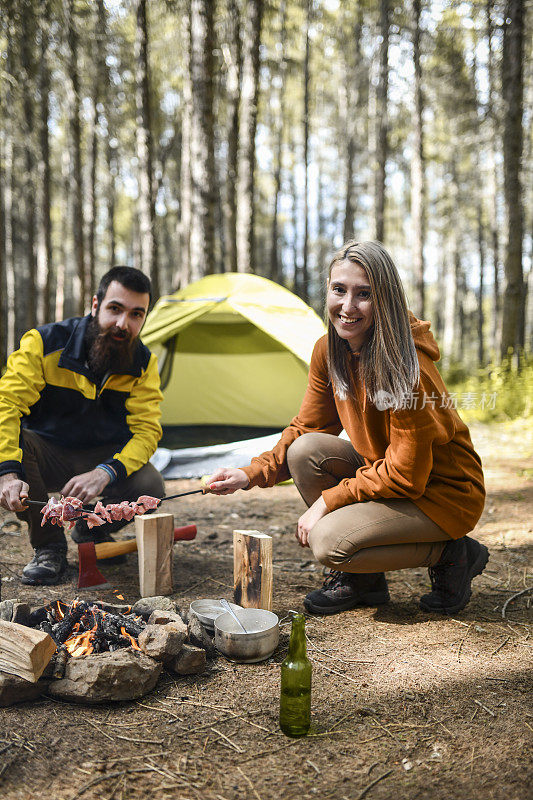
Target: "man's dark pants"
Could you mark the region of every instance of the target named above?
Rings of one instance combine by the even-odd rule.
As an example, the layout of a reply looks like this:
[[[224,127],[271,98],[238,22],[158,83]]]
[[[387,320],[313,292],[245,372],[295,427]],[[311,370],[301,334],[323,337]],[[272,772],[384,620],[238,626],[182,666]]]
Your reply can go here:
[[[29,486],[29,499],[47,502],[49,492],[58,492],[73,476],[90,471],[121,449],[120,445],[107,445],[80,451],[57,446],[31,431],[24,429],[22,433],[23,437],[23,465],[26,481]],[[115,482],[104,489],[103,503],[137,500],[139,496],[144,494],[160,498],[164,497],[165,491],[162,477],[152,464],[148,463],[126,478]],[[31,505],[29,510],[16,515],[22,520],[28,523],[31,546],[35,549],[51,544],[66,544],[62,526],[56,526],[48,523],[41,527],[42,515],[39,506]],[[107,529],[108,525],[96,529],[99,533]],[[119,526],[115,524],[112,530],[117,530]]]

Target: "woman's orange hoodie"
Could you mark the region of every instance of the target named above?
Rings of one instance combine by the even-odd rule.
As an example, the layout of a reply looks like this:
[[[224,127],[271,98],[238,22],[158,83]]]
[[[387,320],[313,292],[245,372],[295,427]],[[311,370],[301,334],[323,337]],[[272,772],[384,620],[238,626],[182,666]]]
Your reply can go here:
[[[311,360],[308,386],[299,413],[284,431],[274,449],[255,458],[244,470],[250,480],[249,488],[271,486],[290,477],[286,459],[287,449],[297,437],[308,432],[321,432],[338,435],[344,428],[354,448],[365,460],[365,465],[357,469],[354,477],[342,479],[338,485],[324,491],[322,495],[329,511],[354,503],[387,498],[409,499],[452,538],[461,538],[474,528],[483,510],[485,493],[481,461],[473,447],[468,429],[452,406],[452,402],[434,362],[441,357],[428,322],[418,320],[411,315],[411,327],[420,365],[420,384],[407,400],[405,408],[380,410],[369,401],[358,377],[358,362],[354,355],[354,395],[340,401],[334,394],[327,367],[327,335],[316,342]]]

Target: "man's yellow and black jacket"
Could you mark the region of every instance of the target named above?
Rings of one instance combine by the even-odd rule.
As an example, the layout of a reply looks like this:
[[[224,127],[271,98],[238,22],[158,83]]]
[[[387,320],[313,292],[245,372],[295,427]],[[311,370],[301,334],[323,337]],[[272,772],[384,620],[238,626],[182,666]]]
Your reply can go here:
[[[108,444],[110,453],[107,461],[121,479],[141,468],[152,456],[162,435],[160,423],[160,403],[162,398],[156,357],[140,341],[137,345],[132,366],[121,373],[112,373],[99,387],[86,362],[85,333],[92,317],[88,315],[42,326],[29,331],[22,337],[19,349],[9,357],[6,371],[0,380],[0,475],[13,471],[23,478],[21,436],[21,425],[59,446],[81,450]]]

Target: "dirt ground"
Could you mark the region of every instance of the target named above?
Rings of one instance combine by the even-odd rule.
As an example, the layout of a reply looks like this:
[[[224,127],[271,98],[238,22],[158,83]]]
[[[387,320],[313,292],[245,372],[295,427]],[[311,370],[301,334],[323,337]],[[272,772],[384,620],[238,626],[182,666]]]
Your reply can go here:
[[[270,661],[255,665],[239,665],[218,657],[202,675],[185,678],[164,674],[155,691],[140,701],[95,707],[73,705],[45,699],[0,710],[0,795],[6,799],[142,798],[192,800],[327,798],[358,800],[412,799],[521,800],[531,796],[533,719],[532,687],[532,596],[526,592],[510,602],[502,619],[502,607],[513,595],[533,585],[532,540],[533,500],[531,446],[519,420],[509,425],[472,426],[473,439],[483,459],[489,492],[486,507],[475,533],[490,549],[489,567],[474,582],[471,604],[453,619],[429,615],[418,608],[418,597],[428,589],[427,571],[419,569],[388,574],[392,602],[378,609],[361,608],[328,618],[307,618],[308,652],[313,663],[312,728],[307,738],[287,739],[278,728],[280,663],[288,650],[289,609],[302,609],[303,596],[321,583],[321,571],[295,542],[293,526],[305,507],[293,486],[239,493],[230,497],[196,496],[169,504],[178,524],[197,523],[197,540],[175,545],[175,600],[182,608],[198,597],[232,597],[232,528],[256,528],[274,537],[274,611],[283,619],[280,646]],[[4,526],[0,535],[1,598],[22,597],[35,606],[56,598],[71,600],[76,596],[76,549],[70,544],[71,571],[65,584],[50,588],[23,587],[17,579],[31,552],[25,532],[8,533],[13,526]],[[131,603],[138,599],[137,560],[133,554],[125,567],[101,566],[114,587]],[[197,487],[194,481],[168,483],[168,493]],[[90,594],[91,599],[114,600],[113,590]]]

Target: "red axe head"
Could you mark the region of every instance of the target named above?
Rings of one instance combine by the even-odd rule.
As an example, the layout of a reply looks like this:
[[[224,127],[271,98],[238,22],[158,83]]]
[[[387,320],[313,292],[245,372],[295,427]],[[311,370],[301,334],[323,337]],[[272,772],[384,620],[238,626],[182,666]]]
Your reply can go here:
[[[78,545],[79,561],[79,573],[78,588],[108,588],[110,585],[99,570],[96,563],[96,552],[94,542],[86,542]]]

